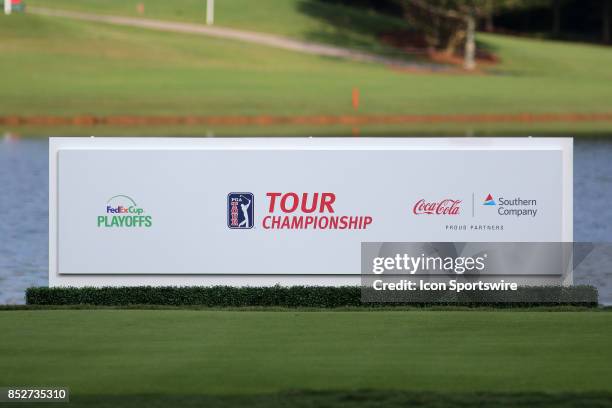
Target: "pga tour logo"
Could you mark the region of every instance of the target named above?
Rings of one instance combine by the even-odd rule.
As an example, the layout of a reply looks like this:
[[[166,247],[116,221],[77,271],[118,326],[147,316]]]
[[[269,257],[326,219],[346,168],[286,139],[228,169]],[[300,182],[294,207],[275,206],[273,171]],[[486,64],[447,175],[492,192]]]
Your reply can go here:
[[[228,194],[227,203],[227,224],[230,229],[248,229],[253,228],[254,218],[254,197],[253,193],[245,192],[233,192]]]

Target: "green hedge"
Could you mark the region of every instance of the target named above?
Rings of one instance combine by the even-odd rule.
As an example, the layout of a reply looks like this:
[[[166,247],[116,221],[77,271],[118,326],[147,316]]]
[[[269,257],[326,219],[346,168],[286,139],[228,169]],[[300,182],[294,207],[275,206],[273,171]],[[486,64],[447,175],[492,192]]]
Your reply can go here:
[[[244,287],[217,286],[209,287],[162,287],[140,286],[138,287],[107,287],[97,288],[91,287],[77,288],[69,287],[63,288],[33,287],[26,290],[26,304],[31,305],[89,305],[112,306],[149,305],[227,307],[246,307],[255,306],[331,308],[353,306],[369,307],[402,305],[421,306],[449,305],[456,306],[530,307],[535,306],[567,305],[596,307],[598,303],[597,288],[590,286],[556,287],[524,287],[510,295],[504,294],[503,303],[493,301],[491,297],[476,300],[472,297],[455,297],[445,302],[432,302],[416,294],[413,302],[383,303],[366,303],[361,301],[362,295],[361,288],[353,286],[333,287],[302,286]]]

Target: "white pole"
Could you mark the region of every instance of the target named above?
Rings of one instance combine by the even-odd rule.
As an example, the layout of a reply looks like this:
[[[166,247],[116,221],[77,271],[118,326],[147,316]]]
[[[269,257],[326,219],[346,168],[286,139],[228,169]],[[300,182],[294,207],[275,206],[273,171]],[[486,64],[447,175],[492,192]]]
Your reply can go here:
[[[464,68],[467,70],[473,70],[476,68],[475,57],[476,45],[475,41],[475,37],[476,23],[474,15],[470,14],[467,18],[467,23],[466,42],[465,47]]]
[[[214,0],[207,0],[206,15],[206,24],[209,25],[213,25],[214,21]]]
[[[12,4],[12,0],[4,0],[4,13],[7,15],[11,14]]]

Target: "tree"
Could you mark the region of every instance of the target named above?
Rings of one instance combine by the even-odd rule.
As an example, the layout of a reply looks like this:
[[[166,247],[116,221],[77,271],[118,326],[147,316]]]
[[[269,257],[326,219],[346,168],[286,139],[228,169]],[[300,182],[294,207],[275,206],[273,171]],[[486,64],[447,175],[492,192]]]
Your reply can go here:
[[[560,35],[561,29],[561,8],[562,0],[552,0],[553,16],[553,25],[552,29],[553,35],[557,37]]]
[[[488,0],[484,6],[485,30],[488,32],[494,32],[494,20],[495,16],[508,11],[523,10],[532,8],[548,6],[550,0]]]
[[[493,32],[494,30],[494,17],[496,8],[495,5],[495,1],[493,0],[488,0],[485,7],[485,31],[489,32]]]
[[[464,45],[464,67],[469,70],[475,69],[475,52],[476,48],[475,39],[476,22],[478,17],[483,16],[488,0],[399,0],[404,12],[404,17],[416,28],[423,32],[428,45],[433,48],[442,49],[448,54],[455,54],[461,45]]]
[[[510,9],[536,7],[551,0],[394,0],[403,9],[403,15],[414,28],[422,32],[429,47],[442,50],[449,55],[456,54],[462,46],[464,51],[464,67],[469,70],[475,69],[476,39],[476,28],[478,20],[484,18],[489,22],[491,30],[493,26],[493,16],[497,13]]]
[[[603,9],[602,14],[603,18],[602,35],[602,39],[604,43],[609,43],[611,39],[610,28],[610,16],[612,7],[611,6],[612,0],[603,0]]]

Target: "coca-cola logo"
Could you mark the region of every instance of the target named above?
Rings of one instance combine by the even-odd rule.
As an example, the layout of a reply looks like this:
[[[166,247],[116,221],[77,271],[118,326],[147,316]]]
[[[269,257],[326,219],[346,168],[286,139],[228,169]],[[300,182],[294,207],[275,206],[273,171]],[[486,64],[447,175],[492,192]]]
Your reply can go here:
[[[460,213],[461,205],[462,201],[453,199],[444,199],[437,202],[428,202],[422,199],[415,203],[413,210],[414,215],[457,215]]]

